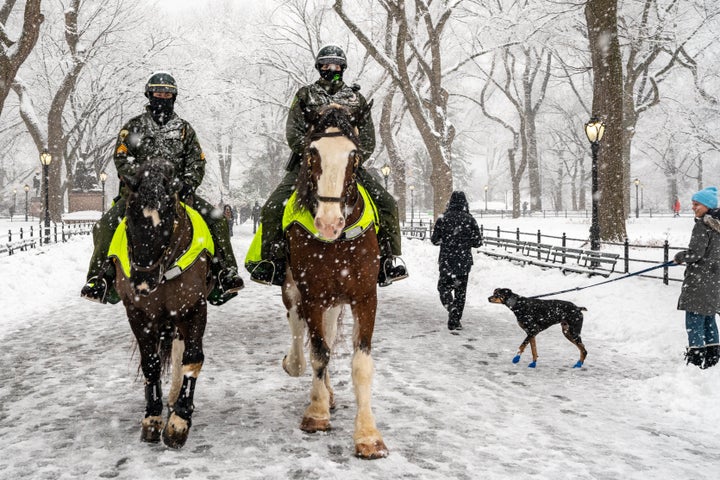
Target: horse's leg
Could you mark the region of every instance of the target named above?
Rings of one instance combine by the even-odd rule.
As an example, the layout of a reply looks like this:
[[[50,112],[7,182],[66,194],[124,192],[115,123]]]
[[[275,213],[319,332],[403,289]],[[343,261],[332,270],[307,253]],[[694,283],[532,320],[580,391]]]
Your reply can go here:
[[[170,389],[168,393],[167,403],[168,407],[172,407],[178,399],[182,383],[182,359],[184,351],[184,340],[177,338],[173,340],[171,362],[171,382]]]
[[[326,342],[323,329],[324,317],[323,307],[317,306],[311,307],[304,301],[303,310],[309,313],[308,322],[311,349],[310,356],[313,373],[310,399],[311,401],[304,413],[300,428],[307,432],[326,431],[331,429],[330,420],[330,393],[325,384],[326,372],[331,351]]]
[[[377,297],[373,296],[364,300],[353,303],[351,308],[355,319],[353,335],[353,341],[354,351],[352,361],[352,377],[358,409],[355,420],[355,429],[353,437],[355,445],[356,456],[366,459],[373,459],[386,457],[389,452],[376,425],[371,406],[371,388],[374,366],[371,354],[371,343],[374,326],[377,303]]]
[[[331,354],[334,350],[338,326],[339,319],[342,312],[343,306],[337,306],[326,310],[323,316],[323,323],[325,335],[325,343],[329,346]],[[331,384],[329,372],[329,368],[326,368],[324,380],[325,386],[328,391],[328,398],[329,408],[332,412],[336,408],[334,393]]]
[[[286,277],[286,281],[282,288],[282,294],[283,302],[287,310],[287,317],[291,334],[291,343],[289,351],[282,361],[282,367],[290,376],[297,377],[303,374],[306,369],[306,362],[304,354],[304,344],[306,323],[300,311],[301,299],[300,293],[292,277],[289,269]]]
[[[129,323],[138,343],[138,347],[140,354],[141,367],[145,380],[145,395],[146,405],[145,416],[141,424],[141,441],[155,443],[159,442],[164,423],[162,416],[163,407],[161,385],[161,359],[157,349],[158,337],[157,324],[136,307],[128,311]]]
[[[206,324],[207,305],[203,299],[189,312],[184,321],[178,321],[178,329],[185,342],[185,347],[182,358],[182,383],[178,397],[174,403],[163,434],[163,440],[166,445],[173,448],[179,448],[183,446],[187,439],[191,425],[191,419],[194,408],[193,400],[195,385],[203,364],[204,356],[202,345],[202,340]]]

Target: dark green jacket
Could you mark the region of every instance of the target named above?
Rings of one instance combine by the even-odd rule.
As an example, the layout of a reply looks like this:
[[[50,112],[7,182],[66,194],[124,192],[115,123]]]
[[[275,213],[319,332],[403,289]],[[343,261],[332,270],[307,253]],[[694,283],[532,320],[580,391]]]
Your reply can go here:
[[[303,141],[309,127],[308,116],[309,112],[316,112],[320,107],[332,103],[337,103],[348,107],[354,111],[358,111],[366,107],[367,101],[359,91],[360,87],[356,85],[349,87],[343,82],[331,82],[320,79],[314,83],[300,88],[296,94],[291,105],[286,126],[286,135],[289,147],[295,154],[302,155],[304,148]],[[370,111],[358,123],[360,147],[363,162],[370,157],[375,148],[375,131]],[[292,165],[287,168],[291,169]]]
[[[117,138],[114,159],[119,178],[126,176],[133,176],[139,165],[143,163],[150,158],[163,158],[175,165],[177,178],[195,189],[201,184],[205,173],[205,158],[194,130],[189,123],[174,114],[168,123],[159,126],[153,119],[148,110],[143,114],[133,118],[124,125]]]

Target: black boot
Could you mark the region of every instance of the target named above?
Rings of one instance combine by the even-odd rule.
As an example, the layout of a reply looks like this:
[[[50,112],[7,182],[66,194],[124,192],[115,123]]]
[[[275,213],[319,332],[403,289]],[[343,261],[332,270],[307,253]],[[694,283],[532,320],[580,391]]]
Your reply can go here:
[[[714,344],[710,345],[706,345],[704,354],[705,356],[704,361],[703,368],[709,368],[715,366],[720,360],[720,344]]]
[[[261,284],[282,286],[285,280],[286,272],[286,268],[285,259],[276,259],[270,260],[262,260],[252,265],[246,265],[246,267],[250,272],[251,280]]]
[[[119,302],[120,298],[114,287],[114,282],[115,270],[113,265],[105,265],[102,269],[102,273],[89,277],[86,283],[81,290],[81,297],[85,298],[91,301],[106,304],[106,303],[115,304]]]
[[[239,275],[237,269],[233,267],[229,267],[221,270],[217,276],[220,289],[224,295],[238,292],[244,287],[244,283],[242,279]]]
[[[380,269],[378,277],[378,283],[381,288],[392,284],[393,282],[407,278],[408,274],[403,261],[398,257],[388,256],[386,257],[382,257],[380,261]],[[395,265],[395,259],[399,259],[403,263]]]
[[[703,362],[705,355],[705,347],[688,347],[685,354],[686,364],[692,364],[704,369]]]

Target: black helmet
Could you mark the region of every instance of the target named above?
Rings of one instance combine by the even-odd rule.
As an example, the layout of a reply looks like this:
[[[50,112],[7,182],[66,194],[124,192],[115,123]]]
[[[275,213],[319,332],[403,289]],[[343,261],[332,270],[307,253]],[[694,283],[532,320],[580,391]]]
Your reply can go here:
[[[177,97],[177,87],[176,82],[172,75],[167,72],[156,72],[151,75],[146,84],[145,89],[145,96],[149,98],[152,92],[164,92],[171,93]]]
[[[326,45],[318,51],[315,62],[315,68],[319,70],[321,65],[326,64],[337,64],[344,70],[347,65],[345,53],[339,46],[333,45]]]

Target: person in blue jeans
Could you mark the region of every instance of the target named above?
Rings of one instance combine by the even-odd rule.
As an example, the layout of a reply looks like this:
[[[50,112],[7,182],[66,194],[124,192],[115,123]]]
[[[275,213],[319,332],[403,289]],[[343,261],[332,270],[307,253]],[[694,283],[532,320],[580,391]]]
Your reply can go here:
[[[720,359],[720,342],[715,316],[720,309],[720,228],[717,221],[707,212],[718,207],[717,187],[708,187],[692,195],[692,209],[695,215],[695,222],[688,249],[677,253],[673,261],[678,264],[686,264],[685,274],[677,309],[686,311],[686,326],[688,338],[688,347],[686,352],[687,364],[691,363],[703,369],[709,368],[717,364]]]

